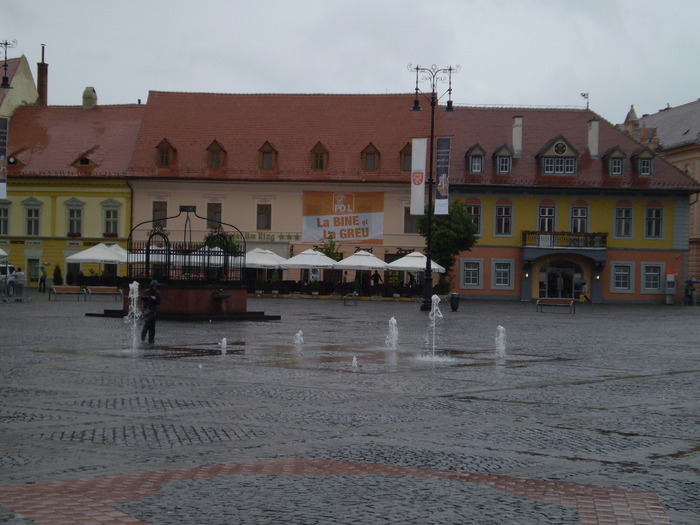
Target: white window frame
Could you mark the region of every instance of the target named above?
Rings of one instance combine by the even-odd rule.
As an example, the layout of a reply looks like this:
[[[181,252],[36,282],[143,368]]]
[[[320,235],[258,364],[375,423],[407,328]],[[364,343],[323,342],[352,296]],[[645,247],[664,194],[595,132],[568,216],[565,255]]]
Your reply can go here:
[[[622,176],[624,173],[624,158],[609,158],[609,174],[613,176]]]
[[[543,170],[545,174],[566,175],[576,173],[576,157],[543,157]]]
[[[4,200],[0,202],[0,235],[5,236],[9,235],[10,229],[10,200]]]
[[[651,262],[645,263],[641,263],[640,286],[641,293],[650,294],[660,294],[665,292],[665,264],[660,262],[650,263]],[[648,287],[649,282],[648,277],[653,274],[649,270],[652,268],[658,268],[658,287]]]
[[[497,173],[502,174],[507,174],[511,173],[512,167],[512,157],[507,155],[498,155],[497,158]]]
[[[466,204],[466,211],[470,214],[471,218],[471,222],[476,225],[476,235],[481,235],[482,213],[482,204]]]
[[[494,290],[514,290],[514,277],[515,259],[491,259],[491,288]]]
[[[645,218],[644,231],[645,239],[659,240],[663,239],[664,219],[664,208],[658,207],[647,207],[645,210]],[[657,211],[659,215],[656,215]]]
[[[538,206],[538,231],[546,232],[551,233],[556,231],[556,206]]]
[[[479,258],[464,258],[460,260],[460,287],[463,289],[483,289],[483,259]],[[466,282],[467,276],[473,276],[475,271],[477,283],[470,279],[470,282]],[[470,266],[469,270],[465,267],[466,265]]]
[[[484,173],[484,155],[469,155],[469,169],[470,173]]]
[[[588,233],[588,220],[589,210],[588,206],[572,206],[571,211],[571,233]]]
[[[653,171],[652,158],[637,158],[638,166],[638,172],[640,176],[646,177],[650,177]]]
[[[627,262],[617,261],[611,264],[610,277],[610,293],[625,293],[630,294],[635,292],[635,277],[634,272],[635,266],[633,262]],[[623,277],[627,282],[627,286],[621,286]]]
[[[41,225],[42,207],[43,203],[35,198],[31,197],[23,201],[24,214],[25,236],[37,237],[41,235]]]
[[[615,212],[613,233],[614,238],[621,239],[631,239],[633,236],[633,214],[634,216],[633,208],[628,206],[615,206]],[[629,212],[629,216],[620,216],[620,213],[624,210]],[[627,232],[621,230],[627,230]]]
[[[503,205],[498,205],[498,203],[495,207],[494,235],[498,237],[513,237],[513,204]],[[502,217],[507,217],[508,231],[506,232],[499,233],[499,219]],[[509,213],[506,215],[499,215],[499,208],[509,209]]]

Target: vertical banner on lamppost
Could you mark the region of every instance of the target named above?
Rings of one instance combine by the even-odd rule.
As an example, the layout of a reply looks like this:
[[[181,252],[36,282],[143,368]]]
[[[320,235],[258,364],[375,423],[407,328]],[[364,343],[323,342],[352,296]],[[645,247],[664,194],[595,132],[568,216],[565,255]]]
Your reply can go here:
[[[448,210],[449,204],[449,179],[448,175],[451,140],[449,137],[437,139],[436,168],[436,182],[435,215],[446,215],[450,212]]]
[[[5,117],[0,117],[0,199],[7,199],[7,141],[8,135],[9,119]]]
[[[427,142],[426,138],[412,139],[411,192],[410,215],[423,215],[425,204],[425,190],[424,192]]]

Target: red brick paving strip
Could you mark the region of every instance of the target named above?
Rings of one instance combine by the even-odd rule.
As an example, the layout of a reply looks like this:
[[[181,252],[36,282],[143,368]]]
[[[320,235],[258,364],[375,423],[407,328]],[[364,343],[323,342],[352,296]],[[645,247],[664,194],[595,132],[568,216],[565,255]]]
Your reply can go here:
[[[581,525],[613,524],[618,525],[671,525],[656,494],[621,489],[489,474],[459,472],[354,462],[317,459],[288,458],[248,463],[218,465],[65,481],[0,487],[0,502],[17,513],[42,525],[60,525],[98,523],[103,525],[140,524],[145,523],[115,509],[114,505],[139,499],[159,492],[164,484],[178,481],[213,478],[245,474],[314,476],[355,475],[386,475],[428,478],[477,483],[524,498],[577,508]]]

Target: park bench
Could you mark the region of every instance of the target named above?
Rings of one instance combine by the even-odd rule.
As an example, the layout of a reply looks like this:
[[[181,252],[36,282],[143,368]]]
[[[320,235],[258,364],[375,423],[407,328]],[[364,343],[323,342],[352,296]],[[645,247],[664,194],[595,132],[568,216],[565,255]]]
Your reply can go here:
[[[50,301],[53,294],[55,300],[57,300],[59,295],[75,295],[79,301],[82,296],[87,301],[87,296],[85,290],[79,286],[52,286],[49,291],[48,300]]]
[[[123,291],[119,287],[113,286],[92,286],[86,288],[88,298],[91,300],[93,296],[114,296],[116,300],[123,300]]]
[[[538,298],[536,305],[536,311],[543,312],[543,308],[546,306],[561,307],[569,307],[569,313],[575,313],[576,307],[574,299],[562,298]]]

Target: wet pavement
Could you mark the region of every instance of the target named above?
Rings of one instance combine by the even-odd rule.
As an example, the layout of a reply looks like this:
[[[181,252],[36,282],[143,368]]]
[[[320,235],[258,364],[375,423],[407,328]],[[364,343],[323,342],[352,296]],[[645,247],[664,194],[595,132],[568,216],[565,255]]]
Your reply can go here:
[[[135,348],[124,320],[84,316],[115,307],[109,298],[85,302],[67,298],[52,302],[35,293],[29,303],[0,303],[1,370],[0,447],[0,522],[19,524],[224,524],[243,523],[346,524],[350,523],[443,524],[700,524],[700,357],[699,307],[579,305],[575,315],[560,307],[537,313],[533,303],[462,301],[456,313],[443,302],[433,345],[428,316],[413,302],[361,301],[355,306],[337,300],[249,299],[249,309],[281,315],[281,322],[159,322],[155,345]],[[497,326],[506,328],[506,358],[496,358]],[[385,345],[392,316],[399,330],[396,350]]]

